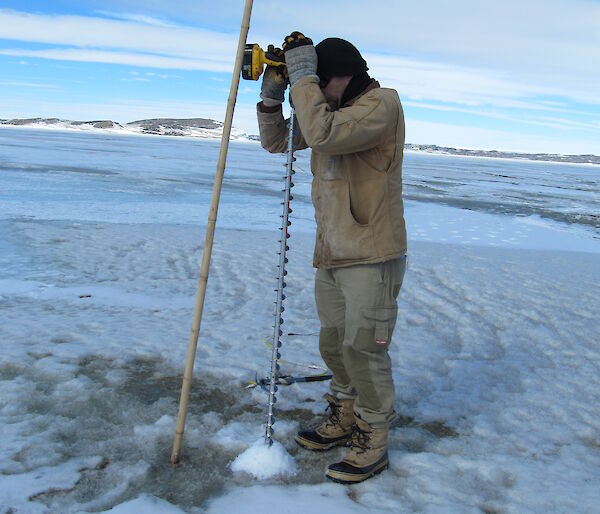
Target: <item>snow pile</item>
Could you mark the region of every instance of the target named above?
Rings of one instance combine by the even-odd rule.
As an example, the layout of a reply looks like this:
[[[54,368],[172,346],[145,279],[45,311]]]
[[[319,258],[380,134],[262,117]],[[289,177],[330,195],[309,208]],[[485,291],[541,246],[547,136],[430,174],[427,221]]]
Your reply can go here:
[[[171,504],[168,502],[149,494],[142,494],[136,499],[128,501],[116,506],[115,507],[103,512],[109,514],[184,514],[184,511]]]
[[[235,472],[245,472],[259,479],[264,479],[279,476],[292,476],[296,474],[298,470],[295,462],[280,442],[273,440],[271,447],[266,443],[264,438],[261,438],[235,459],[231,465],[231,469]]]

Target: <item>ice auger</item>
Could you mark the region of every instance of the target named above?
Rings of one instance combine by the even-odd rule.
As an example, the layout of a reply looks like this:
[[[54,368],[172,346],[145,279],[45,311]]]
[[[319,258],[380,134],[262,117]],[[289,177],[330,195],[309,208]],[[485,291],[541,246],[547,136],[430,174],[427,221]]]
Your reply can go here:
[[[282,347],[281,338],[283,332],[281,328],[284,322],[283,315],[284,310],[283,302],[285,298],[284,290],[286,286],[285,277],[287,273],[285,266],[288,261],[286,254],[289,249],[287,242],[290,237],[289,228],[292,224],[288,217],[292,212],[290,201],[294,198],[290,191],[294,185],[292,181],[292,176],[295,172],[293,168],[294,156],[294,145],[293,147],[295,112],[292,106],[289,122],[288,144],[285,180],[285,185],[283,190],[284,196],[282,203],[282,217],[277,284],[276,292],[273,339],[270,372],[268,378],[269,389],[268,404],[268,412],[265,439],[268,444],[272,444],[273,425],[275,421],[274,415],[276,411],[275,404],[277,400],[276,395],[280,372],[279,360],[281,356],[278,350]]]
[[[283,334],[282,326],[284,322],[283,315],[284,310],[283,303],[285,299],[284,290],[286,286],[285,278],[287,274],[285,266],[288,261],[286,254],[289,249],[286,241],[290,238],[289,227],[291,223],[288,215],[293,212],[289,205],[293,197],[290,190],[294,185],[292,181],[294,156],[294,127],[295,113],[292,105],[289,121],[288,143],[285,182],[284,192],[280,245],[275,307],[275,319],[273,329],[272,350],[270,370],[266,378],[251,382],[247,387],[252,388],[258,386],[268,391],[268,413],[265,438],[268,445],[272,444],[273,425],[275,421],[274,415],[276,411],[275,404],[277,400],[276,395],[279,385],[288,385],[299,382],[313,382],[331,379],[330,373],[304,377],[294,377],[290,375],[281,375],[279,361],[281,355],[279,351],[282,345],[281,338]],[[286,74],[284,57],[275,53],[271,44],[266,52],[257,44],[246,44],[244,54],[241,74],[243,79],[256,81],[262,75],[265,65],[283,67]]]

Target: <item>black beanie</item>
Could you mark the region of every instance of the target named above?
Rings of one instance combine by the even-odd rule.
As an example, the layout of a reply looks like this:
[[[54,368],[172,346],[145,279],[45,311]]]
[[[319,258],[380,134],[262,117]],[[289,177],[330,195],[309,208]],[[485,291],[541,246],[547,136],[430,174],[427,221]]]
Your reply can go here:
[[[315,46],[318,58],[318,62],[317,73],[320,78],[325,78],[329,79],[338,76],[354,76],[366,72],[368,69],[367,64],[356,47],[346,40],[338,38],[326,38]]]

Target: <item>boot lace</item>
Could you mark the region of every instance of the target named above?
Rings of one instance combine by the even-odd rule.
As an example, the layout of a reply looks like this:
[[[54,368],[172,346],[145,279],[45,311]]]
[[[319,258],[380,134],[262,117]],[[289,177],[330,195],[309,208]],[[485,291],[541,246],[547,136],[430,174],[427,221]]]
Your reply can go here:
[[[351,438],[350,443],[351,450],[357,453],[365,453],[369,448],[370,436],[371,432],[363,430],[356,424],[352,428],[352,434]]]
[[[327,424],[334,426],[341,424],[341,411],[340,406],[336,403],[335,399],[326,398],[329,405],[326,407],[325,411],[331,410]]]

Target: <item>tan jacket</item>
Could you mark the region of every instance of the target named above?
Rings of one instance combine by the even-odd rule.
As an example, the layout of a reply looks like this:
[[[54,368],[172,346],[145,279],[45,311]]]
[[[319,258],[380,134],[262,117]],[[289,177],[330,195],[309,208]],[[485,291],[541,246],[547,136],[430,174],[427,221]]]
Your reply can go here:
[[[311,168],[313,174],[312,193],[317,229],[313,266],[327,268],[387,261],[404,255],[407,249],[402,192],[402,164],[405,133],[403,111],[397,92],[391,89],[379,88],[377,84],[338,110],[332,112],[320,90],[316,76],[303,77],[291,89],[299,129],[295,145],[297,149],[312,147]],[[280,109],[273,113],[263,112],[259,103],[258,118],[262,147],[273,153],[286,152],[288,131]]]

